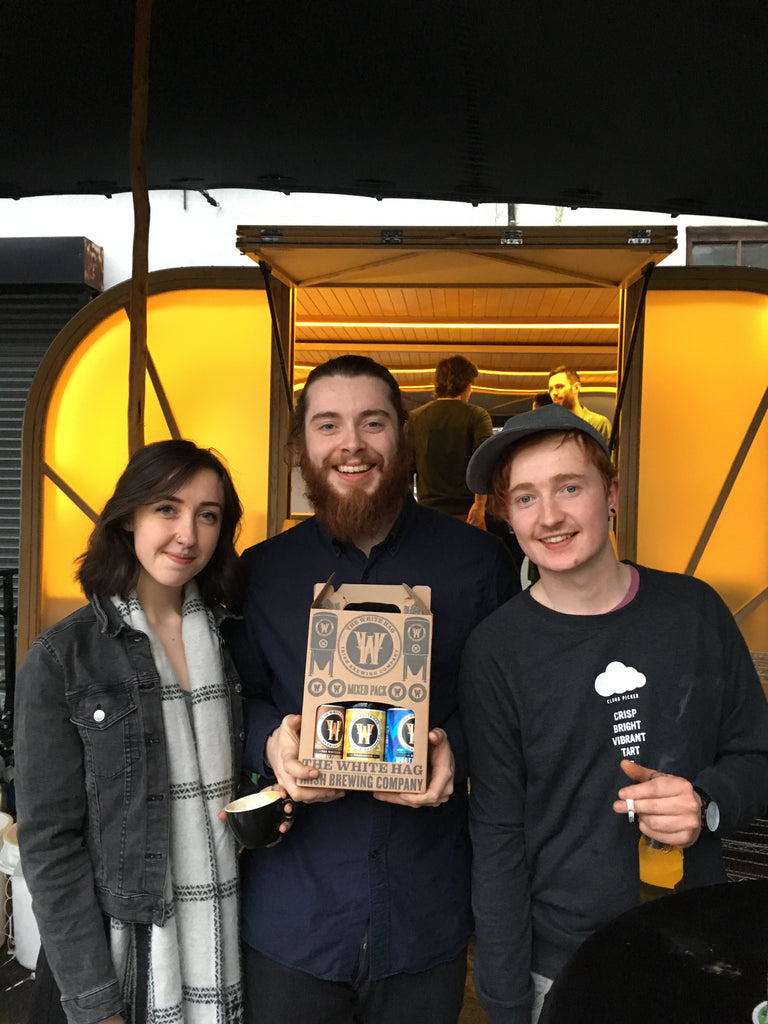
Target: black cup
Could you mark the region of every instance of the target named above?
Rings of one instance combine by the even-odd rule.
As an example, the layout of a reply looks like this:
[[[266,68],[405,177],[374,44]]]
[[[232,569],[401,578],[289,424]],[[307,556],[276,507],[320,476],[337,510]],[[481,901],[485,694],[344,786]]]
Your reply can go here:
[[[293,804],[290,798],[282,799],[276,790],[265,790],[239,798],[225,807],[228,822],[238,842],[243,846],[250,849],[271,845],[281,839],[280,824],[293,819]],[[286,813],[285,804],[290,804],[292,808],[291,813]]]

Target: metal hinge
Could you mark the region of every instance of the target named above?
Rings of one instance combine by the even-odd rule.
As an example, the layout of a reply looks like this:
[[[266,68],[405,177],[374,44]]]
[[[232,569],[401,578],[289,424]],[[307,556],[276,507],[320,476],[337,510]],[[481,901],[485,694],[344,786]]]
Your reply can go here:
[[[381,234],[381,243],[386,245],[389,244],[402,244],[403,240],[403,233],[402,229],[382,229]]]
[[[505,230],[501,233],[500,240],[501,245],[523,245],[523,231],[519,229],[511,229],[509,230]]]
[[[283,237],[282,230],[277,228],[262,228],[260,234],[262,243],[277,243],[281,242]]]
[[[641,229],[637,230],[630,230],[628,234],[627,241],[628,245],[649,245],[651,242],[651,229]]]

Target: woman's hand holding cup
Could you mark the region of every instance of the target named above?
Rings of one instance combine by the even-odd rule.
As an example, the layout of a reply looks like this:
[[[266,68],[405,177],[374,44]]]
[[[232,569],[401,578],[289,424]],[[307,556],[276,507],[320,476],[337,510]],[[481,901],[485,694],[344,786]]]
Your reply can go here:
[[[219,816],[226,818],[233,833],[239,844],[249,849],[271,846],[279,842],[284,834],[290,830],[294,815],[294,803],[281,787],[272,786],[257,792],[240,798],[227,805]]]

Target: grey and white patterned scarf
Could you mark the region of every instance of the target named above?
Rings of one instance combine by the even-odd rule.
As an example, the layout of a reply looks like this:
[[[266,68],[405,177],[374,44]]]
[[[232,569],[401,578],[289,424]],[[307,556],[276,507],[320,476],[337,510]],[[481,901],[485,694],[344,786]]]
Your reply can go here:
[[[201,600],[194,580],[185,587],[182,615],[182,636],[191,692],[182,691],[160,640],[153,632],[135,594],[126,601],[112,597],[124,621],[147,635],[162,684],[162,707],[170,785],[170,855],[165,887],[164,924],[149,928],[111,920],[111,953],[126,999],[127,1024],[142,1024],[145,983],[147,1024],[240,1024],[243,1015],[239,939],[238,890],[236,845],[226,823],[218,819],[218,811],[235,796],[231,712],[213,617]]]

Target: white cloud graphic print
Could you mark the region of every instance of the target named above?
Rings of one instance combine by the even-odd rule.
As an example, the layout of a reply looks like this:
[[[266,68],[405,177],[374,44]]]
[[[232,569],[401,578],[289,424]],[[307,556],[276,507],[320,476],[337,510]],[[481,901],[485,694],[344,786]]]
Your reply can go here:
[[[595,689],[598,694],[604,697],[609,697],[638,690],[646,684],[646,676],[634,668],[625,665],[621,662],[616,661],[608,664],[605,670],[595,679]]]

